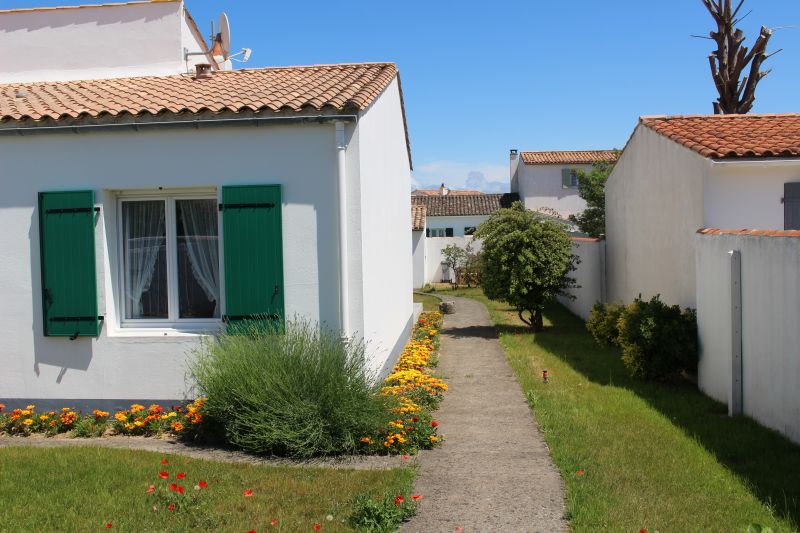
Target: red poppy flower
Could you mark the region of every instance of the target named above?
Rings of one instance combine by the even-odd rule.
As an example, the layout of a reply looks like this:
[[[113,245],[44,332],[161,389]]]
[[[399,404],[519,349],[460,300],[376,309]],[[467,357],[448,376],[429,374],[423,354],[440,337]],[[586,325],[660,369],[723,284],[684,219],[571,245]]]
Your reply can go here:
[[[439,426],[439,422],[437,420],[433,420],[430,422],[430,426],[433,427],[437,427]]]
[[[178,486],[177,488],[177,492],[181,494],[184,494],[185,490],[183,486]]]
[[[417,422],[419,421],[419,417],[417,416],[413,416],[412,419],[413,422]]]
[[[153,492],[155,488],[155,486],[154,485],[150,485],[146,491],[148,494]]]
[[[455,528],[455,531],[458,532],[462,532],[463,530],[463,528],[459,526]]]
[[[111,523],[106,523],[105,526],[106,529],[111,529],[113,527]]]
[[[175,510],[176,506],[174,503],[170,503],[167,507],[169,511]]]
[[[167,479],[169,476],[168,472],[159,472],[159,477],[163,479]]]
[[[402,458],[402,460],[406,460],[406,461],[410,459],[410,456],[408,455],[403,455]]]
[[[271,526],[275,526],[278,525],[278,520],[276,519],[272,519],[270,523]]]
[[[186,474],[182,472],[179,473],[175,475],[176,479],[184,479],[186,476]]]
[[[321,525],[319,523],[315,523],[312,527],[313,530],[316,531],[320,531],[321,529]]]
[[[247,532],[248,533],[256,533],[256,530],[254,529],[252,529]]]
[[[641,533],[647,533],[646,529],[642,529],[638,532]]]
[[[178,486],[176,483],[172,483],[169,485],[169,489],[174,492],[178,490]]]
[[[168,464],[168,460],[165,458],[161,460],[161,464],[163,465],[167,465]]]
[[[412,495],[411,497],[415,502],[419,502],[422,498],[422,495]]]
[[[250,497],[253,495],[253,491],[251,489],[247,489],[245,490],[244,491],[244,497]]]
[[[198,482],[198,486],[201,490],[202,489],[206,488],[208,484],[207,483],[207,482],[202,480]]]
[[[394,502],[396,506],[400,506],[402,505],[404,501],[404,497],[401,495],[399,495],[395,497]]]
[[[583,476],[584,474],[584,473],[583,469],[579,469],[577,472],[578,477],[579,476]]]

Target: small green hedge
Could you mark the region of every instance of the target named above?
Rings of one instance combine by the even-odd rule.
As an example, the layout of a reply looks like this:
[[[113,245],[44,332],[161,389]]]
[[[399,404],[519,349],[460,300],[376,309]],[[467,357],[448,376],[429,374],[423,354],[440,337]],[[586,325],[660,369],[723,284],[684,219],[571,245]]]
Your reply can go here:
[[[198,353],[191,367],[191,374],[202,395],[207,397],[205,411],[209,423],[220,429],[221,436],[225,441],[251,453],[287,456],[300,458],[353,452],[364,435],[371,435],[377,427],[384,427],[392,416],[390,398],[377,394],[377,386],[367,366],[363,344],[343,341],[336,333],[303,322],[287,323],[285,332],[275,334],[257,325],[238,331],[236,335],[222,334],[206,343]]]
[[[695,374],[698,360],[698,348],[696,312],[688,308],[683,310],[677,305],[670,306],[662,302],[658,295],[648,301],[638,298],[632,303],[626,306],[619,304],[596,304],[593,308],[586,327],[600,345],[617,345],[622,349],[622,359],[632,376],[648,379],[663,379],[684,371]]]

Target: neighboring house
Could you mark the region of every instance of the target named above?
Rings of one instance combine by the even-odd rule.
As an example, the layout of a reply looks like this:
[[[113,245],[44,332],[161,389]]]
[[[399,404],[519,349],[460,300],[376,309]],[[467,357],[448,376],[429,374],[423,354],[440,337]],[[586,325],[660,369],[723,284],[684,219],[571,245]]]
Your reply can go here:
[[[0,360],[0,399],[31,399],[44,404],[118,404],[132,400],[178,400],[185,394],[186,361],[204,334],[257,317],[275,323],[300,317],[366,340],[372,369],[386,372],[408,338],[412,323],[412,257],[409,240],[411,165],[399,75],[394,63],[371,63],[218,71],[209,76],[171,75],[60,82],[23,82],[0,85],[0,157],[4,192],[0,204],[0,265],[0,332],[6,341]],[[52,14],[44,9],[40,23],[26,18],[25,24],[38,30]],[[113,46],[112,36],[98,33],[97,49]],[[18,53],[14,44],[4,47],[4,57]],[[18,15],[2,14],[0,26]],[[170,8],[182,9],[181,2],[166,2]],[[68,11],[84,16],[82,8]]]
[[[192,72],[198,63],[210,63],[215,70],[220,66],[211,54],[206,54],[208,46],[182,0],[159,0],[97,5],[46,7],[0,11],[0,83],[43,81],[59,81],[137,76],[157,76]]]
[[[498,209],[511,207],[513,202],[519,200],[519,196],[513,193],[499,194],[479,194],[467,195],[411,196],[412,206],[418,209],[415,213],[415,225],[411,227],[415,238],[414,253],[414,284],[417,289],[426,283],[449,281],[453,274],[442,264],[443,258],[441,251],[448,245],[455,244],[464,248],[470,243],[477,252],[480,248],[480,241],[473,241],[472,234],[479,225]]]
[[[696,271],[695,234],[699,228],[796,229],[800,227],[800,114],[772,115],[752,115],[643,116],[608,180],[606,188],[607,294],[609,300],[631,301],[640,294],[646,299],[658,293],[668,303],[694,307],[696,303]]]
[[[615,162],[619,154],[613,150],[523,152],[511,149],[510,154],[510,192],[519,194],[526,208],[549,213],[565,219],[570,215],[579,213],[586,208],[586,203],[578,194],[577,170],[591,172],[593,163],[602,162]]]
[[[443,182],[438,189],[416,189],[411,192],[412,196],[434,196],[457,195],[469,195],[484,194],[480,191],[467,189],[449,189]]]
[[[424,205],[412,205],[412,236],[413,288],[420,288],[425,285],[425,255],[426,237],[425,233],[426,227],[426,209]]]

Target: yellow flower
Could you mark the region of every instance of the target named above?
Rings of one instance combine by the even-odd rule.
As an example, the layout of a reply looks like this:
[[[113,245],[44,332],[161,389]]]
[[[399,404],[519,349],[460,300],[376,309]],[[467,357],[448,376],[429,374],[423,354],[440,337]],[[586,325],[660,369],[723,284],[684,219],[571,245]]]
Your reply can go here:
[[[138,404],[133,404],[132,406],[131,404],[130,412],[132,413],[136,413],[144,410],[146,408],[142,405]]]
[[[25,409],[29,410],[33,410],[35,409],[35,405],[29,405],[25,407],[27,408]]]
[[[430,438],[431,442],[436,442],[440,439],[437,436],[433,435],[431,435]]]
[[[44,421],[48,419],[48,416],[46,415],[40,415],[39,418],[41,421]]]
[[[32,425],[33,424],[33,420],[31,419],[27,419],[23,421],[23,425],[28,426]]]
[[[128,416],[126,412],[122,411],[123,412],[116,412],[115,417],[118,421],[123,422],[127,420]]]
[[[25,416],[27,416],[31,414],[31,411],[27,409],[20,411],[20,415]]]
[[[129,423],[125,423],[124,426],[124,427],[126,430],[130,430],[134,428],[135,427],[134,425]]]

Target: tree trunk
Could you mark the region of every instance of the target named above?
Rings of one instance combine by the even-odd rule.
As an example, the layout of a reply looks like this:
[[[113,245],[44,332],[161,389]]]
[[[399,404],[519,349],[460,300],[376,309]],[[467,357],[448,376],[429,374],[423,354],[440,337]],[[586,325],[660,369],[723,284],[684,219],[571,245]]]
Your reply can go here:
[[[541,309],[535,309],[533,316],[533,326],[534,332],[540,332],[544,330],[543,321],[543,314]]]

